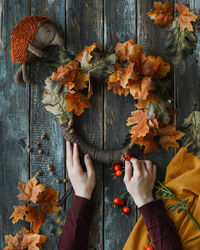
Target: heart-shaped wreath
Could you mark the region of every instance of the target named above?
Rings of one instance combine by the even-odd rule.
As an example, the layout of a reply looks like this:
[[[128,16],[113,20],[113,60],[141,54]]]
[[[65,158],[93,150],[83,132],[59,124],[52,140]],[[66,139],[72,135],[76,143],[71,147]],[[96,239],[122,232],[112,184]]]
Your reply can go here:
[[[141,153],[141,146],[145,146],[144,153],[150,153],[158,150],[159,143],[166,150],[170,147],[179,147],[177,140],[181,139],[184,133],[177,130],[173,122],[173,117],[177,112],[172,105],[173,102],[168,93],[170,81],[165,78],[170,70],[170,65],[160,57],[150,56],[146,56],[143,50],[139,44],[133,44],[132,39],[123,43],[118,43],[114,46],[111,46],[107,51],[103,51],[98,45],[94,44],[85,48],[72,60],[66,58],[62,61],[61,66],[57,68],[57,72],[53,72],[52,75],[45,80],[45,89],[42,102],[45,104],[45,108],[56,116],[65,139],[74,142],[78,143],[80,150],[83,154],[89,153],[93,160],[105,163],[117,162],[124,159],[126,153],[130,152],[137,156]],[[137,110],[131,112],[131,116],[127,121],[127,126],[131,126],[128,143],[120,149],[115,151],[109,151],[98,149],[85,141],[73,128],[73,114],[79,116],[84,112],[84,108],[92,108],[89,100],[93,93],[91,79],[101,78],[108,86],[108,90],[112,89],[115,94],[124,95],[125,97],[130,93],[134,99],[140,100],[135,105]],[[87,96],[80,92],[87,88]]]

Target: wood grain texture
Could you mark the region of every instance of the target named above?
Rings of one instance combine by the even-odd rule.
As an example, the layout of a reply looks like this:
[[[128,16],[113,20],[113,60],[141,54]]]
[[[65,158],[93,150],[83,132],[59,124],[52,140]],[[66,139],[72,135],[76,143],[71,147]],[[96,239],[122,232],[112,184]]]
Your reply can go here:
[[[9,218],[13,211],[13,205],[20,204],[17,198],[18,190],[17,191],[18,181],[27,181],[29,176],[29,155],[27,151],[29,144],[29,86],[24,85],[20,86],[15,85],[13,77],[19,66],[19,65],[11,63],[10,48],[10,33],[18,21],[25,16],[29,14],[29,8],[28,1],[13,0],[12,3],[9,1],[0,1],[0,38],[2,38],[0,48],[0,143],[0,184],[1,182],[0,194],[0,250],[5,246],[4,235],[9,234],[16,233],[22,224],[23,223],[19,223],[14,226]]]
[[[75,0],[68,0],[66,3],[66,44],[67,50],[73,54],[77,54],[85,47],[95,43],[99,44],[101,47],[103,44],[103,8],[101,0],[81,0],[83,1]],[[84,111],[84,114],[79,117],[75,117],[75,128],[83,138],[84,138],[90,143],[101,149],[103,146],[103,86],[101,81],[93,81],[94,94],[91,98],[92,109]],[[96,172],[97,182],[93,197],[96,203],[95,211],[94,211],[91,228],[90,227],[89,249],[103,249],[103,169],[101,164],[95,162],[94,167]],[[69,201],[69,207],[70,205],[70,199]]]
[[[137,16],[137,42],[141,45],[145,52],[148,57],[148,55],[157,56],[161,56],[166,62],[170,63],[163,49],[163,42],[166,37],[166,29],[164,29],[154,25],[153,22],[147,14],[148,11],[154,8],[154,0],[145,0],[143,1],[138,1],[137,4],[138,13]],[[157,179],[164,179],[166,168],[169,162],[172,158],[174,154],[174,149],[165,150],[160,148],[159,152],[144,155],[144,158],[152,160],[157,166]],[[172,87],[171,94],[173,98],[174,87],[175,88],[174,84],[173,75],[173,65],[169,74],[171,82],[172,80],[171,89]],[[169,1],[172,5],[172,1]]]
[[[185,118],[188,117],[191,112],[196,109],[200,111],[200,19],[198,18],[196,22],[192,22],[198,39],[197,47],[193,54],[188,56],[186,59],[181,61],[180,64],[175,67],[175,71],[176,93],[176,101],[179,112],[177,119],[177,126],[181,126]],[[189,0],[190,7],[189,11],[199,16],[200,14],[200,4],[198,0]],[[183,1],[176,1],[176,3],[181,4]]]
[[[37,171],[42,171],[42,175],[39,179],[41,183],[50,184],[56,189],[60,191],[62,196],[65,184],[61,181],[64,179],[65,170],[65,143],[57,122],[54,116],[45,110],[44,106],[41,102],[45,78],[51,74],[52,70],[48,65],[47,59],[38,59],[36,62],[32,63],[31,73],[34,83],[31,87],[31,99],[30,122],[30,141],[33,151],[30,158],[30,177],[34,176]],[[62,33],[65,29],[65,0],[56,1],[58,0],[52,1],[32,0],[31,5],[31,15],[40,14],[49,17]],[[47,242],[43,245],[43,249],[53,250],[56,249],[57,244],[55,239],[48,238]],[[47,220],[41,231],[49,236],[50,234],[51,236],[50,227]],[[50,177],[47,167],[48,163],[54,165],[54,175]],[[41,140],[41,136],[46,133],[48,139]],[[39,148],[35,145],[38,141],[42,144]],[[38,149],[43,150],[43,154],[39,154]],[[50,52],[56,49],[53,47],[48,51]],[[59,179],[61,183],[57,183],[55,179]]]
[[[121,177],[117,181],[112,178],[112,174],[111,165],[105,165],[105,194],[104,233],[104,245],[105,249],[122,249],[136,220],[135,211],[135,206],[130,202],[131,210],[130,217],[127,218],[121,214],[121,212],[117,209],[112,208],[112,201],[115,196],[119,196],[126,191],[125,186],[123,183],[123,178]],[[123,42],[131,39],[135,41],[136,39],[136,2],[132,0],[128,0],[122,1],[118,0],[114,1],[104,0],[104,48],[107,48],[117,42]],[[134,110],[134,100],[130,95],[126,97],[116,95],[110,91],[107,90],[107,86],[105,86],[104,99],[104,148],[114,150],[120,148],[126,137],[129,131],[130,127],[126,127],[126,121],[132,110]]]

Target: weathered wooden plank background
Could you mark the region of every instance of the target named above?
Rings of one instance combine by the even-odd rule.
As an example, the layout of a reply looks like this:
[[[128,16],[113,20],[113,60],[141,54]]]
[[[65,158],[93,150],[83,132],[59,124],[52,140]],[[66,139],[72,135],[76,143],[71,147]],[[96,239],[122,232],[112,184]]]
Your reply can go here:
[[[96,42],[106,49],[112,44],[131,39],[141,44],[147,54],[159,55],[168,60],[162,48],[163,41],[165,37],[165,31],[154,26],[146,14],[153,6],[153,0],[81,0],[31,0],[27,1],[17,0],[8,1],[0,0],[0,144],[0,223],[0,244],[1,250],[5,244],[3,235],[17,232],[22,223],[12,224],[9,218],[13,210],[12,206],[17,204],[17,184],[19,180],[26,181],[38,171],[42,170],[41,182],[48,182],[63,193],[69,184],[65,185],[56,183],[56,178],[63,179],[66,175],[66,161],[65,143],[54,117],[46,112],[41,102],[41,97],[44,79],[51,73],[46,60],[38,60],[31,65],[31,73],[35,84],[18,86],[14,84],[13,77],[19,65],[12,64],[10,58],[10,32],[19,20],[27,15],[41,14],[50,17],[64,34],[66,42],[66,48],[74,55],[86,46]],[[112,209],[111,204],[113,197],[125,191],[125,187],[122,182],[112,180],[111,166],[94,163],[97,175],[97,185],[93,196],[96,201],[96,210],[93,216],[89,244],[89,249],[96,249],[117,250],[122,248],[139,215],[132,201],[132,214],[127,218],[121,215],[118,210]],[[76,126],[87,140],[98,147],[106,149],[115,149],[119,148],[128,132],[129,128],[125,126],[126,120],[133,108],[134,103],[131,97],[124,98],[113,94],[100,82],[95,82],[94,87],[94,95],[92,99],[92,109],[85,112],[83,116],[76,119]],[[180,125],[185,117],[192,111],[195,105],[199,106],[200,94],[200,86],[199,82],[200,76],[200,43],[198,42],[197,49],[193,55],[189,57],[171,70],[171,78],[174,84],[172,91],[175,101],[175,105],[181,113],[177,118],[177,124]],[[158,166],[158,175],[160,179],[164,178],[166,167],[176,150],[162,151],[158,153],[144,156],[153,160]],[[189,3],[193,12],[199,15],[200,11],[200,4],[198,0],[190,0]],[[39,155],[36,145],[45,132],[50,139],[42,141],[43,155]],[[48,240],[43,249],[56,250],[56,240]],[[47,168],[48,163],[55,165],[55,176],[50,178]],[[73,195],[72,193],[65,205],[66,212],[69,208]],[[196,23],[196,29],[200,41],[200,32],[199,22]],[[34,151],[29,155],[26,151],[30,146]],[[183,1],[169,1],[173,3],[180,3]],[[44,227],[43,231],[47,233],[48,229]]]

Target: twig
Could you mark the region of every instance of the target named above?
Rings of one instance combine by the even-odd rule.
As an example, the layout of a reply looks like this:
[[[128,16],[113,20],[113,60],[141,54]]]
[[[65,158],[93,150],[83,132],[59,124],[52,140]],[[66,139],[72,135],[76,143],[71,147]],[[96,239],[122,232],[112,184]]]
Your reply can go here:
[[[72,185],[70,184],[69,188],[66,190],[62,197],[59,201],[60,202],[58,202],[60,206],[61,206],[67,197],[68,197],[72,190]]]

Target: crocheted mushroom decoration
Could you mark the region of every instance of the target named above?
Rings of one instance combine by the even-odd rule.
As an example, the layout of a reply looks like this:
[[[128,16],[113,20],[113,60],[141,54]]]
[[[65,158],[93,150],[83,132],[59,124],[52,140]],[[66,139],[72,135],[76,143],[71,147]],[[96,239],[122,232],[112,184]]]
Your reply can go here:
[[[11,33],[11,56],[12,62],[22,63],[21,64],[14,77],[15,84],[18,84],[22,82],[31,83],[31,79],[27,76],[26,63],[31,61],[36,57],[47,57],[48,55],[47,53],[42,51],[46,46],[53,45],[64,46],[64,38],[55,26],[50,19],[44,16],[36,15],[32,16],[27,16],[22,19],[15,27]]]

